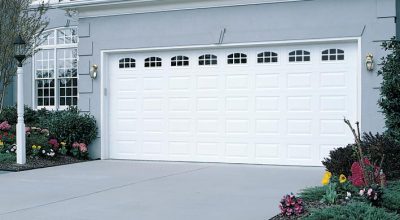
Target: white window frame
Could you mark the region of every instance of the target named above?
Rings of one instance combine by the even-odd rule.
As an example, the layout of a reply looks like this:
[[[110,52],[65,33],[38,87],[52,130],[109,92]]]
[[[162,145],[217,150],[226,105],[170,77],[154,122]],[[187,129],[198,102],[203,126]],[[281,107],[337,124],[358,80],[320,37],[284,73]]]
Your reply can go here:
[[[38,106],[37,99],[38,97],[36,85],[37,78],[36,77],[36,68],[35,53],[32,57],[32,97],[34,109],[39,109],[44,108],[48,110],[63,110],[68,108],[70,106],[60,106],[60,90],[58,73],[57,64],[57,51],[61,49],[78,49],[79,36],[77,35],[76,39],[76,43],[62,44],[57,44],[58,38],[58,30],[73,28],[77,29],[77,26],[71,26],[69,27],[62,27],[50,29],[43,32],[43,34],[50,33],[48,32],[53,32],[54,36],[54,43],[51,45],[40,45],[36,47],[36,49],[43,50],[54,50],[54,79],[54,95],[55,99],[54,102],[54,106]],[[79,101],[79,89],[77,95],[77,100],[78,98],[77,105]],[[79,74],[77,73],[77,80],[79,86]],[[79,63],[79,54],[77,54],[77,63]],[[77,66],[77,71],[78,73],[78,65]]]

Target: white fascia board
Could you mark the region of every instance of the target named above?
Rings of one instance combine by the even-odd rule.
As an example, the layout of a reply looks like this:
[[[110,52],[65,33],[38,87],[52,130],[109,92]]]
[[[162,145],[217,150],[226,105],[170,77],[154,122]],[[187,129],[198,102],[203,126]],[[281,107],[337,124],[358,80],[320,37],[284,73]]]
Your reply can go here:
[[[56,7],[66,9],[78,9],[80,18],[109,16],[118,15],[131,14],[155,12],[165,11],[182,10],[206,8],[222,7],[246,5],[292,2],[303,1],[310,1],[308,0],[117,0],[113,1],[101,0],[85,0],[80,1],[60,3]]]

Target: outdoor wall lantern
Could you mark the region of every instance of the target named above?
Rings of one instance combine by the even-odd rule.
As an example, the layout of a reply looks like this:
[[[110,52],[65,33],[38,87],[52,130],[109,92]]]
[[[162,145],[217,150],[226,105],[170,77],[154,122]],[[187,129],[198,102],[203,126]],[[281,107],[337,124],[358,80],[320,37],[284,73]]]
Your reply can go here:
[[[23,67],[23,62],[26,58],[26,43],[19,34],[14,43],[14,58],[18,61],[17,72],[17,123],[16,130],[17,160],[17,164],[26,164],[26,149],[25,145],[26,141],[25,133],[24,112],[24,100],[23,96],[24,92]]]
[[[90,71],[90,76],[92,79],[96,79],[97,77],[98,67],[99,66],[95,64],[91,66]]]
[[[368,71],[373,71],[374,67],[374,63],[373,56],[370,52],[366,57],[366,62],[365,60],[366,67]]]

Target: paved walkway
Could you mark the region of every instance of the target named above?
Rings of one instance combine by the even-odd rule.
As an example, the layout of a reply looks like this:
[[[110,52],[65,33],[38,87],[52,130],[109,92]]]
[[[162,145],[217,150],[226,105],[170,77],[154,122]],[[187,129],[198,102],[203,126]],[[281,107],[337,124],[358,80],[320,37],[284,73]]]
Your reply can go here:
[[[24,219],[37,220],[100,220],[104,219],[119,220],[256,220],[264,220],[278,213],[278,202],[284,193],[296,192],[302,188],[319,184],[323,169],[317,168],[266,166],[189,163],[147,162],[106,160],[83,163],[16,173],[7,173],[0,176],[0,220]]]

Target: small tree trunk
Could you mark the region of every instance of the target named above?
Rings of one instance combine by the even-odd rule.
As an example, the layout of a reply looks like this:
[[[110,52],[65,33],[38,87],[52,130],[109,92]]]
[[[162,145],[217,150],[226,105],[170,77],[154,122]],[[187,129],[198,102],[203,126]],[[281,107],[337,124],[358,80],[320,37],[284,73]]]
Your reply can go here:
[[[2,87],[0,94],[0,113],[2,112],[4,105],[4,101],[6,94],[7,84],[4,84],[3,82]]]
[[[366,166],[364,162],[364,158],[365,158],[362,148],[361,139],[360,135],[359,122],[356,122],[357,128],[357,133],[356,131],[352,126],[350,122],[350,121],[345,118],[344,121],[349,127],[352,132],[356,142],[358,159],[363,172],[364,178],[364,183],[367,185],[371,185],[373,182],[373,176],[375,175],[370,175],[371,173],[367,171]]]

